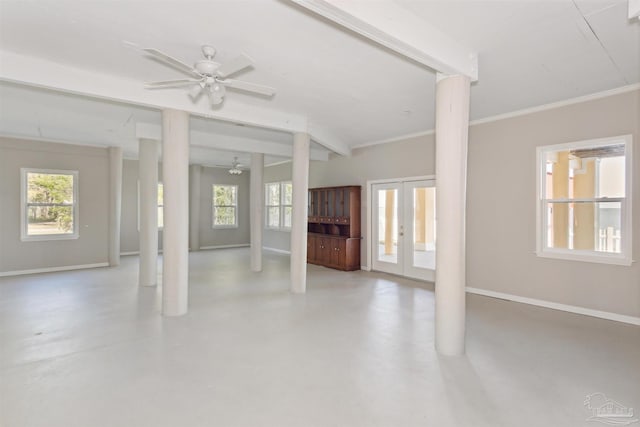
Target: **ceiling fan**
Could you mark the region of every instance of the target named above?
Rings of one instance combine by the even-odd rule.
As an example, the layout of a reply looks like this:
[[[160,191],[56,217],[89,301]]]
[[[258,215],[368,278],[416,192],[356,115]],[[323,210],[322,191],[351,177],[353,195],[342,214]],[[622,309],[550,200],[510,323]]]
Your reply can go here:
[[[238,162],[238,158],[236,157],[234,157],[234,158],[231,169],[229,171],[230,174],[234,175],[238,175],[242,174],[242,170],[239,168],[243,166]]]
[[[213,60],[217,50],[208,45],[204,45],[201,50],[205,58],[196,62],[193,67],[154,48],[142,48],[144,52],[157,60],[182,72],[193,77],[188,79],[171,80],[145,83],[146,89],[159,89],[190,86],[189,95],[194,102],[205,92],[208,96],[211,107],[222,103],[226,92],[226,87],[262,95],[271,96],[275,95],[275,89],[267,86],[228,78],[230,76],[252,65],[253,61],[247,56],[242,54],[229,62],[221,64]]]

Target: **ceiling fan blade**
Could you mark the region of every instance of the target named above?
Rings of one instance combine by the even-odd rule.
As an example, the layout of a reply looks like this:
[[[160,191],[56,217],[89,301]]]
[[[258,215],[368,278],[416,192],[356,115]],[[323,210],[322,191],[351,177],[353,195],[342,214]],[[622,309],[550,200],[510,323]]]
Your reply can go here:
[[[226,79],[219,82],[223,84],[228,87],[245,91],[261,94],[261,95],[272,96],[275,94],[275,89],[271,87],[263,85],[237,80],[230,79]]]
[[[241,55],[226,63],[221,66],[217,69],[216,74],[223,78],[233,74],[249,66],[253,65],[253,60],[246,55],[242,54]]]
[[[180,87],[187,86],[200,83],[200,80],[190,79],[181,79],[177,80],[173,80],[153,82],[149,82],[145,83],[146,88],[151,89],[169,88],[176,87]]]
[[[194,76],[201,77],[201,75],[190,66],[185,63],[162,52],[156,49],[152,48],[143,48],[142,50],[156,59],[164,63],[173,67],[178,70],[183,72]]]

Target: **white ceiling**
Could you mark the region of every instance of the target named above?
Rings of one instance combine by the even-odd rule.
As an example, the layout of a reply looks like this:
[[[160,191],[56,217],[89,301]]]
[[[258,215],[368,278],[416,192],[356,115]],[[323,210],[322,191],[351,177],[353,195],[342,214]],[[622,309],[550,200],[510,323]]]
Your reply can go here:
[[[150,1],[0,1],[0,50],[94,72],[98,83],[105,74],[136,83],[185,77],[178,72],[145,57],[122,42],[129,41],[145,47],[154,47],[190,63],[200,58],[200,45],[210,43],[218,49],[216,60],[223,63],[243,51],[255,60],[256,67],[233,77],[275,87],[278,93],[271,99],[229,90],[222,111],[274,111],[284,117],[306,117],[311,128],[330,134],[350,147],[433,129],[434,122],[435,73],[284,0]],[[627,20],[627,0],[467,1],[431,1],[399,0],[395,2],[479,53],[479,79],[471,91],[471,119],[479,119],[640,82],[640,22]],[[136,151],[135,122],[160,123],[157,109],[87,98],[5,83],[0,86],[0,133],[106,145],[121,144],[128,151]],[[218,137],[230,136],[290,144],[290,133],[246,126],[242,127],[203,117],[192,118],[192,130]],[[224,163],[234,155],[232,145],[227,153],[196,148],[192,159],[212,163]],[[172,89],[161,95],[184,104],[186,95],[183,89]],[[40,70],[45,87],[51,67]],[[206,116],[206,99],[198,106]]]

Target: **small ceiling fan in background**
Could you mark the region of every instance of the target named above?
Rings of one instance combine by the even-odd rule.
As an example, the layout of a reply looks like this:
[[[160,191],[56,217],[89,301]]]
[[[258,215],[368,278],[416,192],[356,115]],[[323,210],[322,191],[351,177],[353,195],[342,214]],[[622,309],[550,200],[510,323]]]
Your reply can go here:
[[[192,77],[188,79],[171,80],[145,83],[146,89],[159,89],[181,87],[191,87],[188,94],[194,102],[205,92],[208,96],[211,108],[223,102],[227,87],[261,95],[270,96],[275,95],[275,89],[267,86],[228,78],[230,76],[244,69],[253,65],[253,61],[247,56],[243,54],[224,64],[213,61],[216,51],[212,46],[204,45],[201,50],[205,58],[196,62],[193,67],[154,48],[142,48],[141,50],[155,59]]]
[[[238,175],[242,174],[243,170],[239,168],[243,166],[243,165],[238,162],[238,157],[234,157],[234,159],[232,163],[232,167],[230,168],[228,172],[233,175]]]

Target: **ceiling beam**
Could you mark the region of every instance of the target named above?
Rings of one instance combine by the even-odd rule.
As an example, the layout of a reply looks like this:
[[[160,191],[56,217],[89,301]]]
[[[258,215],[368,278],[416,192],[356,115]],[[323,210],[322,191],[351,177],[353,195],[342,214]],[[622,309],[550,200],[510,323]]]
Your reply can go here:
[[[0,80],[60,91],[90,97],[159,109],[175,109],[185,111],[191,115],[293,133],[302,132],[310,133],[313,140],[341,155],[350,155],[350,147],[337,138],[329,140],[324,135],[321,141],[316,139],[309,129],[307,116],[286,113],[276,110],[251,106],[235,101],[231,98],[226,100],[223,108],[212,110],[206,102],[192,103],[183,90],[149,90],[144,88],[141,82],[65,65],[42,59],[0,50]]]
[[[269,155],[284,157],[292,157],[292,145],[259,140],[249,138],[224,135],[216,135],[205,132],[197,131],[190,131],[190,144],[201,148],[205,148],[235,152],[245,152],[250,153],[254,152]],[[136,123],[136,137],[139,138],[161,140],[161,126],[153,123]],[[327,161],[329,156],[328,151],[310,148],[310,160]]]
[[[475,82],[478,78],[477,54],[470,49],[463,46],[438,29],[430,25],[413,13],[391,1],[316,0],[290,0],[295,3],[394,51],[443,74],[460,74],[468,76]]]
[[[628,0],[629,18],[629,19],[633,19],[636,18],[640,19],[640,0]]]

